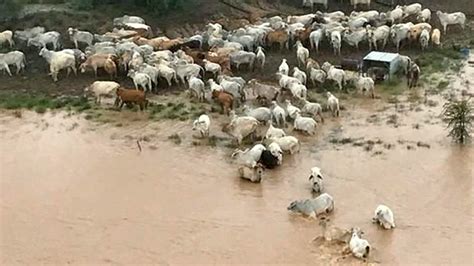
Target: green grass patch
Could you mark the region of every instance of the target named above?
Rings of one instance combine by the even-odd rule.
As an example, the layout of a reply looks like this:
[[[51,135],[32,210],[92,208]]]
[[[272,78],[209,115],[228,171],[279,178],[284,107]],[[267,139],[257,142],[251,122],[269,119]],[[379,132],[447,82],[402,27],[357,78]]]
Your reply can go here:
[[[447,87],[449,84],[449,82],[445,80],[440,80],[437,86],[438,91],[439,90],[442,90],[446,88],[447,88]]]
[[[0,94],[0,108],[11,109],[20,109],[24,108],[27,109],[34,110],[39,113],[43,113],[50,109],[61,109],[81,111],[87,110],[91,108],[91,106],[86,97],[81,97],[68,96],[64,97],[53,97],[46,95],[37,95],[21,93],[13,93],[9,92]]]
[[[308,92],[307,97],[308,101],[321,104],[323,106],[325,106],[327,103],[327,98],[325,94],[326,93],[323,93],[319,94],[312,90],[308,90]]]
[[[151,104],[148,109],[149,109],[149,119],[156,120],[160,120],[164,119],[185,121],[191,119],[193,119],[203,113],[205,113],[205,105],[201,103],[192,103],[176,102],[170,101],[168,102],[164,102],[156,104]]]
[[[462,56],[459,50],[451,49],[448,48],[444,49],[435,49],[423,52],[420,56],[416,57],[415,60],[419,65],[422,71],[423,75],[435,73],[439,72],[444,73],[442,72],[452,71],[456,72],[460,70],[462,65]]]
[[[149,107],[150,111],[150,113],[154,115],[155,114],[157,114],[161,112],[165,109],[166,109],[166,106],[162,104],[154,104]]]
[[[38,114],[42,114],[46,112],[48,110],[43,106],[36,106],[35,108],[35,112],[40,113]]]
[[[378,90],[383,93],[386,93],[390,95],[399,95],[403,93],[403,91],[407,88],[406,83],[402,80],[396,77],[392,77],[392,78],[381,83],[377,85]]]

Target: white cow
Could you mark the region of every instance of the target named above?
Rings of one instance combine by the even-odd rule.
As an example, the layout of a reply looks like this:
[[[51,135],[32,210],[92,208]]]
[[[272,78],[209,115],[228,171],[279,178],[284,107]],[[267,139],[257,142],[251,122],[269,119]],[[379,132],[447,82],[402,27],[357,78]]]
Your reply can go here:
[[[362,236],[363,232],[358,228],[353,228],[352,231],[352,236],[350,241],[349,244],[350,249],[353,255],[358,258],[367,258],[370,252],[371,248],[371,247],[367,240],[363,239]]]
[[[49,31],[51,32],[41,33],[32,38],[28,39],[27,46],[31,46],[31,45],[35,46],[39,48],[46,48],[48,44],[52,44],[55,51],[56,50],[60,48],[59,37],[60,39],[60,33],[55,31]]]
[[[319,30],[312,31],[309,36],[311,49],[315,49],[318,53],[319,51],[319,45],[324,36],[324,30],[322,29],[317,29]]]
[[[369,48],[371,51],[373,46],[377,51],[377,43],[378,41],[382,41],[382,50],[385,49],[386,44],[390,35],[390,29],[387,25],[383,25],[374,29],[372,27],[368,26],[367,25],[366,31],[367,29],[367,35],[369,42]]]
[[[305,85],[307,80],[307,76],[305,72],[301,71],[298,67],[294,67],[293,69],[293,73],[292,75],[293,77],[298,79],[304,85]]]
[[[412,4],[403,6],[401,6],[401,7],[403,11],[403,18],[407,18],[408,16],[415,15],[419,14],[422,10],[422,8],[421,4],[417,3]]]
[[[208,137],[209,135],[209,130],[211,122],[211,121],[208,115],[205,114],[201,114],[198,119],[194,120],[192,130],[197,130],[201,133],[201,137]]]
[[[317,193],[321,193],[323,190],[323,176],[319,167],[314,167],[312,168],[311,169],[311,173],[309,177],[309,181],[311,182],[312,186],[312,190]]]
[[[356,87],[362,94],[369,93],[373,99],[374,97],[375,99],[374,89],[375,91],[375,85],[374,80],[370,77],[359,77],[356,82]]]
[[[260,46],[258,46],[256,50],[256,58],[259,64],[260,64],[260,68],[263,69],[265,65],[266,55],[265,57],[264,49]]]
[[[341,33],[338,31],[332,31],[331,34],[331,44],[333,48],[335,56],[336,55],[340,55],[341,47]]]
[[[116,91],[120,86],[121,85],[116,82],[108,81],[95,81],[89,86],[84,89],[85,93],[90,91],[95,94],[94,95],[96,99],[96,103],[100,104],[101,101],[101,97],[106,96],[114,96],[116,92]]]
[[[408,38],[411,27],[415,25],[409,21],[408,23],[404,23],[392,25],[390,32],[393,43],[396,45],[398,52],[402,41]]]
[[[16,72],[17,76],[25,67],[26,63],[26,58],[23,52],[17,51],[13,51],[5,54],[0,54],[0,65],[6,70],[9,75],[10,77],[11,75],[11,71],[10,73],[9,65],[15,65],[16,67]]]
[[[287,63],[287,60],[286,59],[282,59],[282,61],[278,69],[278,73],[285,74],[283,75],[288,75],[289,73],[289,67]]]
[[[329,80],[332,80],[336,82],[338,86],[339,90],[342,90],[343,86],[345,86],[346,82],[346,75],[344,71],[345,70],[335,68],[334,66],[326,62],[326,63],[323,64],[322,69],[326,72],[328,81]]]
[[[334,202],[333,197],[326,193],[324,193],[319,196],[313,199],[299,200],[291,202],[287,209],[293,212],[300,213],[315,219],[317,215],[322,214],[328,214],[334,210]]]
[[[443,28],[444,35],[445,34],[446,34],[448,24],[449,25],[454,25],[458,24],[460,25],[462,29],[464,29],[466,20],[466,16],[465,14],[461,12],[449,13],[445,13],[441,11],[437,11],[437,15]]]
[[[295,45],[297,49],[296,51],[297,61],[298,59],[298,64],[300,67],[306,65],[306,61],[308,60],[309,56],[309,50],[303,46],[303,44],[298,40]]]
[[[84,43],[90,46],[92,45],[94,38],[93,34],[89,32],[85,31],[79,31],[78,29],[69,27],[71,28],[68,28],[68,33],[71,40],[75,45],[76,49],[80,48],[79,47],[79,43]]]
[[[430,33],[427,29],[423,29],[420,35],[419,42],[420,40],[421,49],[424,50],[428,47],[430,39]]]
[[[13,32],[9,30],[5,30],[7,31],[0,32],[0,48],[3,44],[4,43],[8,43],[10,47],[11,48],[12,48],[14,44],[13,37]]]
[[[328,96],[327,104],[327,108],[332,112],[333,116],[338,117],[339,115],[340,110],[339,105],[339,101],[331,92],[327,92],[327,98]]]
[[[384,205],[378,205],[376,209],[375,210],[374,216],[371,220],[375,223],[377,223],[385,229],[390,229],[395,228],[394,216],[392,210],[388,207]]]

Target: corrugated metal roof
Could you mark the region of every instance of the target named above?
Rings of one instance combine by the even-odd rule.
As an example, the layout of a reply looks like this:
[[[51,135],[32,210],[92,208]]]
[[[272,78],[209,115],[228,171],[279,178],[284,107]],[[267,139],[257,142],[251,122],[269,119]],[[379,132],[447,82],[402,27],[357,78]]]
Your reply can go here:
[[[386,62],[391,62],[395,59],[399,57],[399,54],[397,53],[388,53],[384,52],[372,51],[366,56],[365,56],[363,60],[377,61]]]

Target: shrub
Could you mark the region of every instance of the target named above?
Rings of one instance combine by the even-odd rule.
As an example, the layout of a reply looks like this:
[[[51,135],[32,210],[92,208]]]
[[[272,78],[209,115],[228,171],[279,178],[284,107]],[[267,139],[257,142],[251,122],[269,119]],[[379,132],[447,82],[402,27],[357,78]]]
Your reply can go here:
[[[13,0],[0,0],[0,20],[6,19],[10,19],[14,17],[21,8],[21,4],[17,1]]]
[[[472,107],[469,99],[464,99],[459,101],[454,100],[447,102],[444,106],[443,112],[443,116],[447,124],[447,128],[450,130],[448,136],[452,137],[454,141],[463,144],[467,142],[471,138],[470,134],[472,129]]]
[[[81,10],[89,10],[93,9],[95,0],[69,0],[69,3],[75,8]]]

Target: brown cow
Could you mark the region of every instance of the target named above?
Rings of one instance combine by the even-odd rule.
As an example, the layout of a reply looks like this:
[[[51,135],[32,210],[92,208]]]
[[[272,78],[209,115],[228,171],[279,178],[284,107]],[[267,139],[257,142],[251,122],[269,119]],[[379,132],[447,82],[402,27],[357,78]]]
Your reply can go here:
[[[229,93],[224,91],[220,91],[214,90],[212,93],[212,99],[217,99],[218,102],[221,106],[223,112],[227,115],[229,115],[230,110],[234,109],[233,108],[233,105],[234,99],[233,95]]]
[[[107,62],[111,67],[110,59],[112,61],[117,59],[116,56],[109,54],[95,54],[90,56],[89,56],[85,62],[80,65],[80,69],[81,73],[85,73],[88,68],[92,68],[96,77],[97,77],[97,72],[98,68],[104,68],[104,70]],[[110,75],[114,74],[108,71],[106,72]],[[111,68],[108,69],[111,70]]]
[[[305,29],[300,29],[296,30],[295,34],[296,40],[300,40],[303,43],[308,43],[309,45],[309,38],[313,28],[309,27]]]
[[[202,60],[205,59],[205,53],[204,53],[201,51],[200,50],[192,49],[186,46],[184,46],[181,48],[187,55],[192,57],[194,61],[194,63],[201,65],[202,64]]]
[[[113,61],[113,57],[109,57],[105,62],[104,66],[104,70],[109,74],[111,79],[112,79],[115,77],[117,77],[117,66],[114,60]]]
[[[275,43],[279,43],[280,47],[280,50],[282,50],[284,45],[288,50],[289,48],[289,35],[287,31],[285,30],[277,30],[268,33],[266,39],[268,46],[272,46]]]
[[[132,39],[132,40],[135,44],[140,45],[149,45],[153,47],[155,49],[153,50],[158,50],[163,42],[171,40],[169,38],[165,37],[158,37],[151,39],[144,38],[139,36],[137,36]]]
[[[142,110],[146,109],[148,104],[148,100],[146,99],[146,95],[144,91],[137,90],[133,89],[126,89],[122,87],[121,87],[117,89],[116,93],[117,97],[115,102],[115,106],[118,106],[120,102],[119,110],[120,109],[122,108],[124,104],[130,105],[137,104],[140,106],[140,110]]]
[[[171,50],[172,48],[184,43],[184,40],[181,38],[175,38],[177,39],[167,40],[169,41],[164,41],[160,44],[158,49],[161,50]]]

